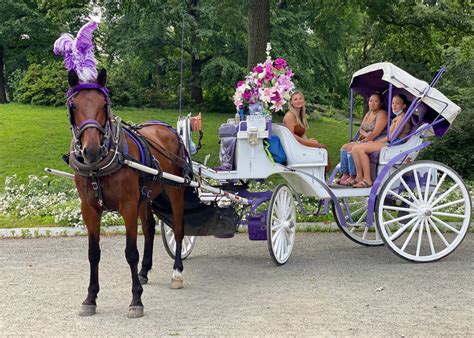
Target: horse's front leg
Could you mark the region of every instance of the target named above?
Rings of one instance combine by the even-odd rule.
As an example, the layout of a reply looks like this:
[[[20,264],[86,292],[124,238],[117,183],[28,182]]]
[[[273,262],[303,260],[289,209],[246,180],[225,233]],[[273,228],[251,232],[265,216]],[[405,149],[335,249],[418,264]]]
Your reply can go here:
[[[137,229],[138,205],[132,201],[127,201],[119,211],[124,219],[126,230],[126,243],[125,256],[130,268],[132,280],[132,301],[129,307],[128,318],[137,318],[143,316],[144,312],[144,307],[141,300],[143,289],[138,277],[138,271],[139,253],[137,247]]]
[[[88,230],[88,257],[90,265],[90,278],[87,297],[82,303],[79,314],[81,316],[88,316],[96,314],[96,300],[99,290],[99,278],[98,280],[100,255],[101,254],[99,242],[100,240],[100,222],[101,212],[97,210],[93,207],[85,203],[81,203],[81,210],[83,218]]]
[[[175,259],[172,278],[170,286],[173,289],[179,289],[183,288],[183,281],[184,281],[182,273],[183,271],[183,265],[181,256],[182,248],[182,243],[184,236],[184,216],[184,189],[176,188],[171,188],[168,192],[170,199],[172,207],[173,219],[173,228],[175,240],[176,242]]]
[[[153,253],[153,247],[156,223],[151,209],[150,203],[147,201],[143,201],[140,205],[139,212],[139,216],[141,220],[142,224],[142,228],[144,236],[144,252],[142,260],[142,266],[140,271],[138,275],[141,285],[148,283],[148,271],[152,269]]]

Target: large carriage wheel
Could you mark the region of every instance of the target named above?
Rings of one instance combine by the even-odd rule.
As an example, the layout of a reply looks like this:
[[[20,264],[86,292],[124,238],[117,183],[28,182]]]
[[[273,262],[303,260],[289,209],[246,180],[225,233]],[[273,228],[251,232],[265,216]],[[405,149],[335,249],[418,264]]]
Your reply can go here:
[[[471,213],[471,201],[468,190],[458,174],[446,165],[431,161],[419,161],[402,167],[392,174],[385,183],[380,192],[376,207],[376,223],[382,238],[389,248],[397,255],[407,260],[415,262],[430,262],[438,260],[448,255],[455,250],[464,238],[469,228]],[[401,216],[395,214],[402,212]]]
[[[167,224],[160,220],[159,222],[160,226],[162,241],[163,239],[164,246],[169,256],[173,259],[175,258],[176,247],[176,243],[174,235],[173,229],[167,225]],[[181,254],[183,260],[187,258],[191,253],[195,245],[196,240],[196,236],[187,236],[185,235],[183,239],[182,246]]]
[[[336,223],[345,236],[357,243],[367,246],[380,246],[384,244],[376,227],[367,225],[366,222],[367,217],[368,197],[362,196],[355,197],[342,198],[338,200],[340,206],[343,212],[345,221],[348,226],[343,226],[339,213],[337,213],[334,202],[332,204],[333,213]]]
[[[291,255],[294,244],[296,228],[296,211],[295,202],[292,190],[285,184],[281,184],[275,190],[270,201],[267,217],[267,241],[270,254],[275,264],[280,265],[285,264]]]

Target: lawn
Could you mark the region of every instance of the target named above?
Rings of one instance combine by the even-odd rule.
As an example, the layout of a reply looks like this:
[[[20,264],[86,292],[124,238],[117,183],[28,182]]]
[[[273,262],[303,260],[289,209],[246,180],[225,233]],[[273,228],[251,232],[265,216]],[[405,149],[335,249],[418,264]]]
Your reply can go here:
[[[3,183],[6,177],[15,174],[24,180],[30,175],[44,175],[44,166],[66,171],[71,170],[61,161],[61,156],[68,151],[71,136],[65,107],[56,107],[34,106],[12,103],[0,105],[0,192],[3,188]],[[337,163],[339,157],[338,150],[341,144],[348,141],[349,126],[343,122],[327,119],[311,120],[308,137],[314,137],[327,146],[333,166]],[[200,152],[194,157],[198,160],[203,160],[206,154],[211,154],[208,166],[217,166],[219,161],[218,154],[218,127],[234,115],[203,112],[203,128],[204,136]],[[137,123],[153,119],[160,119],[175,126],[178,115],[177,110],[139,109],[125,109],[114,110],[123,120]],[[281,117],[277,116],[273,119],[280,123]]]

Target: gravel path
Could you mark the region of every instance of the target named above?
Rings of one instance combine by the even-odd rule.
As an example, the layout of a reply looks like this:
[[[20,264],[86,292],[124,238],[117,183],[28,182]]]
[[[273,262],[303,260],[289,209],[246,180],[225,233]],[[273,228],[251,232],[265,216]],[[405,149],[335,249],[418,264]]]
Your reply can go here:
[[[85,336],[228,335],[378,335],[391,336],[424,335],[453,335],[474,336],[474,286],[473,282],[474,234],[470,232],[457,251],[440,262],[429,264],[416,264],[405,262],[383,247],[371,248],[362,247],[348,240],[341,233],[298,233],[293,255],[285,266],[277,267],[270,260],[266,242],[249,241],[246,234],[240,234],[232,239],[199,238],[193,253],[185,262],[185,290],[169,290],[168,285],[172,269],[172,262],[166,254],[158,236],[155,248],[155,265],[149,276],[151,281],[144,288],[145,317],[132,320],[125,318],[131,298],[129,269],[124,256],[125,236],[103,236],[100,272],[101,290],[99,294],[97,315],[84,318],[77,315],[80,304],[86,295],[89,275],[86,237],[23,239],[0,239],[0,335],[64,335]]]

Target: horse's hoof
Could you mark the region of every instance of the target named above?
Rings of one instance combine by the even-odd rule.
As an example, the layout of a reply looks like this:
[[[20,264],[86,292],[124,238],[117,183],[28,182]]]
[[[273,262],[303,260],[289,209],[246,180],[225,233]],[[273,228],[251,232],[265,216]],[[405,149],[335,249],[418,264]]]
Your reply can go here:
[[[80,316],[90,316],[96,314],[96,305],[88,305],[82,304],[80,308],[79,315]]]
[[[148,279],[149,278],[145,277],[139,275],[138,277],[141,284],[142,285],[147,284],[148,280]]]
[[[182,289],[183,287],[183,279],[179,278],[172,278],[170,285],[170,288],[173,289]]]
[[[129,306],[129,311],[127,317],[130,318],[138,318],[143,316],[144,314],[144,307],[142,306]]]

